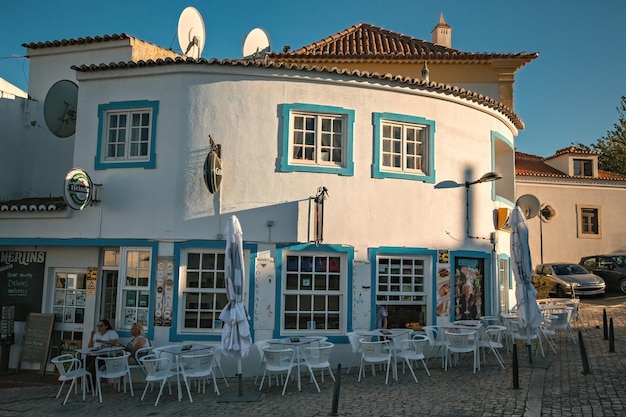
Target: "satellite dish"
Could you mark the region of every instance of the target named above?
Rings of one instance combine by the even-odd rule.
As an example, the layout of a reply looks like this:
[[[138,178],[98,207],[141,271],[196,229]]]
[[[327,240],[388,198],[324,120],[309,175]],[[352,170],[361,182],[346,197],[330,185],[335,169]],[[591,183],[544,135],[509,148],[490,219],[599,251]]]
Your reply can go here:
[[[178,36],[179,44],[183,54],[188,57],[195,58],[200,58],[205,42],[205,28],[203,20],[198,10],[193,7],[188,7],[184,9],[179,18],[178,27]]]
[[[541,220],[547,223],[554,219],[557,215],[557,211],[555,207],[549,203],[547,203],[542,205],[540,212],[540,216]]]
[[[44,117],[46,125],[51,132],[58,137],[63,138],[69,137],[75,133],[77,107],[78,87],[74,82],[67,80],[62,80],[57,82],[49,89],[44,102]]]
[[[530,219],[536,217],[539,213],[540,207],[540,203],[536,196],[529,194],[525,194],[518,198],[516,202],[516,206],[520,207],[526,219]]]
[[[243,48],[243,55],[244,59],[253,59],[260,58],[270,51],[270,43],[269,38],[265,31],[259,28],[255,28],[247,35],[244,41]]]

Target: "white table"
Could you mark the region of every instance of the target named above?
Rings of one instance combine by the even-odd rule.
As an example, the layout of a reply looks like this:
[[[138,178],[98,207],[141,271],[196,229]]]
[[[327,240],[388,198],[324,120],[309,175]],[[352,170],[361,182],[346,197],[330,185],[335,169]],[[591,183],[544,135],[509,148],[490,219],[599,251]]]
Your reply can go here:
[[[270,345],[274,344],[284,346],[293,346],[296,356],[296,360],[298,367],[298,376],[297,381],[298,387],[298,391],[301,391],[301,357],[303,354],[301,350],[302,346],[321,341],[324,338],[313,336],[309,336],[305,337],[288,337],[277,339],[270,339]],[[312,378],[315,378],[314,374]]]
[[[214,346],[202,344],[182,344],[180,345],[171,345],[160,347],[154,348],[153,351],[165,353],[171,355],[175,358],[176,367],[176,371],[178,391],[178,400],[181,401],[183,397],[182,388],[180,377],[181,372],[180,361],[180,356],[204,350],[209,350],[212,352]]]

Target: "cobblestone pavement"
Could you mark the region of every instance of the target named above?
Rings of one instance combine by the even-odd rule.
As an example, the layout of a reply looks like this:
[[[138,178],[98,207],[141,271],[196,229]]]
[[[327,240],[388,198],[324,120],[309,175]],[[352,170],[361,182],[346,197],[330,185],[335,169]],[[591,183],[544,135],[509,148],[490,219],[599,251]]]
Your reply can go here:
[[[518,345],[518,377],[515,381],[512,355],[504,355],[507,366],[504,371],[490,355],[474,375],[470,362],[461,362],[458,366],[445,373],[436,359],[429,361],[430,378],[421,366],[416,371],[420,383],[415,384],[409,372],[403,374],[400,366],[399,380],[384,384],[384,372],[370,373],[358,384],[355,368],[348,375],[342,374],[336,411],[338,416],[480,416],[485,417],[510,416],[625,416],[626,359],[624,355],[626,336],[626,296],[614,296],[601,299],[582,300],[580,310],[584,326],[575,327],[582,337],[586,355],[581,354],[581,345],[573,343],[564,336],[557,337],[558,353],[546,352],[545,359],[539,355],[530,365],[526,346]],[[90,416],[193,416],[197,415],[264,416],[332,416],[334,385],[331,379],[326,378],[320,393],[303,377],[303,390],[298,393],[295,383],[290,383],[284,396],[280,396],[280,388],[265,385],[257,401],[237,401],[237,380],[232,378],[229,389],[219,382],[223,396],[217,397],[209,388],[205,394],[194,393],[194,402],[176,400],[176,393],[170,396],[166,388],[157,408],[153,405],[157,391],[148,392],[144,402],[139,401],[145,384],[138,381],[134,382],[135,396],[116,392],[110,383],[103,388],[104,403],[100,404],[97,397],[88,396],[84,403],[80,395],[71,395],[67,405],[62,405],[63,396],[56,400],[57,385],[49,384],[33,387],[0,389],[0,416],[50,416],[61,415]],[[603,314],[606,310],[609,325],[613,320],[614,352],[610,352],[609,341],[604,339]],[[252,378],[244,378],[242,396],[247,397],[259,390]],[[583,357],[588,358],[588,367],[584,365]]]

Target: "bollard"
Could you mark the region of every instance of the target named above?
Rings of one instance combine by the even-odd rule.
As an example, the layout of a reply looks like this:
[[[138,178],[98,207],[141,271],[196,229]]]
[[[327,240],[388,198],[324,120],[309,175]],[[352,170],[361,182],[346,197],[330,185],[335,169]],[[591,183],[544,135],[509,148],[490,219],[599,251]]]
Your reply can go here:
[[[512,358],[513,364],[513,389],[518,389],[520,388],[519,383],[519,372],[518,363],[517,346],[515,343],[513,346]]]
[[[578,335],[580,352],[583,365],[583,371],[582,373],[586,375],[587,374],[591,373],[589,365],[589,363],[583,339],[582,334],[579,330]]]
[[[340,389],[341,370],[341,366],[340,362],[337,366],[336,377],[333,393],[332,407],[330,415],[333,416],[338,416],[338,408]]]
[[[608,340],[608,333],[607,322],[607,318],[606,309],[604,309],[603,312],[603,324],[604,340]]]
[[[609,352],[614,354],[615,350],[614,329],[613,324],[613,318],[610,318],[609,335]]]

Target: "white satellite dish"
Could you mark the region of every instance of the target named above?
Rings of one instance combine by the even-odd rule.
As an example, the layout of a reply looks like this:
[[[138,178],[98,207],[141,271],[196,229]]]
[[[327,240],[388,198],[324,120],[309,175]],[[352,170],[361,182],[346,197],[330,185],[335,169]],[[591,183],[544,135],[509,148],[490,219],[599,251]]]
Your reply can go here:
[[[58,137],[63,138],[69,137],[75,133],[77,107],[78,87],[74,82],[67,80],[62,80],[57,82],[49,89],[44,102],[44,120],[49,130]]]
[[[536,217],[539,213],[540,207],[540,203],[537,197],[531,194],[525,194],[518,198],[516,202],[516,206],[520,207],[526,218],[526,219],[530,219]]]
[[[243,48],[243,55],[244,59],[254,59],[261,58],[270,51],[270,43],[269,38],[266,32],[260,28],[256,28],[249,32],[244,41]]]
[[[205,42],[205,28],[203,20],[198,10],[193,7],[188,7],[184,9],[179,18],[178,27],[178,41],[183,55],[194,58],[200,58]]]

